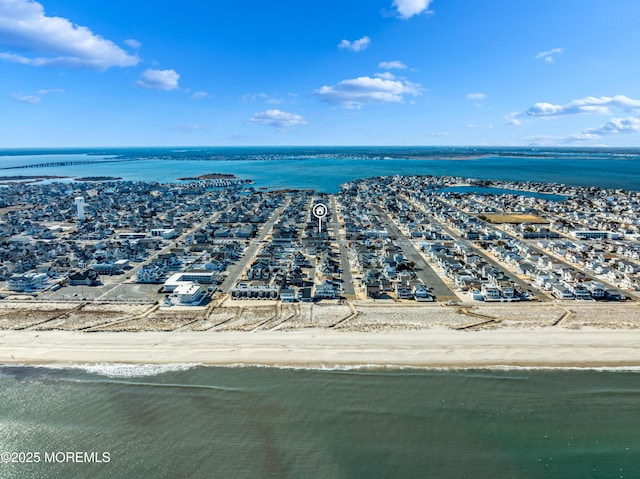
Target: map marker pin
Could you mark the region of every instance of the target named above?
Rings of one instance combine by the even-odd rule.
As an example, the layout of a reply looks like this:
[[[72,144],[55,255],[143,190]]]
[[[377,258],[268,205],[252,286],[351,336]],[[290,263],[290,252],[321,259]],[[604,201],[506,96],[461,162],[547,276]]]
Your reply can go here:
[[[327,206],[321,203],[318,203],[313,206],[312,212],[314,216],[318,219],[319,231],[320,234],[322,231],[322,218],[326,217],[328,210]]]

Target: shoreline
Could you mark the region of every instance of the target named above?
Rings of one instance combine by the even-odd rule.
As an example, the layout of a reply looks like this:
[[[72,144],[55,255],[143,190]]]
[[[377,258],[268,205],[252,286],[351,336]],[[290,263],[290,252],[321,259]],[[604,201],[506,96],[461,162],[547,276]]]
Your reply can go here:
[[[233,367],[252,366],[316,369],[362,368],[491,369],[511,367],[532,368],[627,368],[640,367],[640,330],[611,330],[501,330],[464,332],[436,328],[422,331],[399,331],[372,333],[329,331],[322,329],[310,329],[302,331],[222,332],[207,334],[188,332],[86,333],[70,331],[0,331],[0,365],[86,365],[90,364],[155,365],[184,364]]]
[[[254,364],[248,363],[220,364],[188,363],[128,363],[110,362],[88,363],[4,363],[0,362],[0,368],[30,368],[57,369],[76,369],[109,377],[120,378],[152,376],[171,371],[186,370],[199,367],[204,368],[216,368],[239,369],[246,368],[287,370],[298,371],[357,372],[431,371],[498,371],[569,371],[620,372],[640,373],[640,365],[631,364],[625,365],[600,366],[596,365],[556,366],[534,365],[514,365],[500,364],[461,366],[410,366],[369,364],[355,365],[327,365],[315,366],[311,365],[279,364],[268,365],[258,363]]]

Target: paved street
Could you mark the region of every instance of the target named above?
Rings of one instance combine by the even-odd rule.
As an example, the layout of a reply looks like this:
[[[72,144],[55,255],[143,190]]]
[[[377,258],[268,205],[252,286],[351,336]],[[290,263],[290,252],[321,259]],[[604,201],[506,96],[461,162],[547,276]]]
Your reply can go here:
[[[264,243],[266,236],[270,234],[275,224],[279,219],[286,206],[290,203],[290,199],[286,198],[282,205],[272,213],[266,223],[264,223],[260,232],[257,237],[250,240],[250,244],[246,249],[242,258],[234,264],[230,265],[228,269],[228,275],[222,283],[219,288],[223,293],[229,293],[231,289],[240,278],[253,261],[257,253]]]
[[[184,242],[185,238],[187,235],[196,231],[208,224],[216,223],[223,212],[228,211],[228,207],[226,210],[215,212],[209,217],[189,228],[185,229],[179,237],[168,240],[166,245],[161,249],[152,253],[143,261],[135,266],[130,270],[126,271],[126,275],[128,279],[125,283],[135,283],[135,275],[140,269],[150,264],[161,255],[169,253],[174,248],[182,242]]]
[[[505,229],[481,220],[479,220],[495,230],[505,234],[512,240],[525,242],[531,249],[541,254],[552,258],[562,265],[563,268],[576,270],[581,272],[588,280],[598,282],[604,285],[608,290],[620,292],[619,288],[602,279],[598,278],[588,271],[574,264],[570,264],[566,259],[552,252],[537,246],[535,240],[524,240],[511,233]],[[444,200],[440,200],[443,205],[452,206],[450,203]],[[521,283],[526,284],[528,289],[533,289],[527,283],[521,280]],[[471,213],[466,213],[477,218],[479,215]],[[570,240],[573,238],[566,237],[565,240]],[[540,297],[540,295],[536,293],[536,297]]]
[[[348,255],[344,233],[338,221],[335,197],[332,196],[329,204],[330,216],[329,228],[333,231],[333,235],[336,239],[339,249],[340,261],[341,265],[344,294],[348,299],[355,298],[355,291],[353,279],[351,272],[351,268]]]
[[[431,293],[436,296],[437,301],[458,301],[459,299],[451,289],[447,286],[439,275],[435,272],[414,247],[412,241],[405,236],[398,228],[389,217],[387,213],[378,205],[371,205],[377,214],[377,217],[387,230],[397,245],[401,248],[404,255],[407,259],[415,264],[415,271],[421,281],[426,285],[431,288]]]
[[[470,241],[465,239],[453,229],[437,221],[434,217],[430,216],[430,220],[441,228],[454,239],[455,242],[470,248],[471,249],[486,262],[504,272],[507,277],[522,291],[531,291],[539,301],[550,301],[549,297],[530,285],[529,283],[510,271],[503,265],[483,252],[482,250],[478,248]],[[428,215],[430,213],[413,201],[409,200],[416,208]]]

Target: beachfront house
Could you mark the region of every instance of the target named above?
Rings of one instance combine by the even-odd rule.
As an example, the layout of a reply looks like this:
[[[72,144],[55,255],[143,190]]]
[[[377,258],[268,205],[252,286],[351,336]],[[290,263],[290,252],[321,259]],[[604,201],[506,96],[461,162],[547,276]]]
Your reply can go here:
[[[586,288],[587,287],[591,295],[595,299],[604,299],[606,294],[606,290],[603,284],[598,282],[593,281],[586,284]]]
[[[77,271],[70,273],[67,277],[67,284],[73,286],[96,286],[101,284],[99,278],[98,273],[92,269],[88,269],[84,271]]]
[[[552,293],[556,298],[564,300],[572,300],[576,298],[573,292],[563,284],[559,282],[557,282],[552,285],[552,290],[551,288]]]
[[[283,288],[280,292],[280,298],[282,302],[286,303],[290,303],[295,301],[296,300],[296,296],[294,290],[290,288]]]
[[[483,283],[481,291],[482,295],[486,301],[500,301],[501,298],[500,291],[497,287],[491,284],[487,283]]]
[[[324,279],[321,284],[317,285],[315,291],[315,299],[337,299],[338,295],[337,289],[333,282],[327,279]]]
[[[418,283],[413,286],[413,295],[416,301],[421,302],[431,302],[436,299],[429,293],[428,289],[423,283]]]
[[[397,299],[403,300],[407,300],[414,299],[413,291],[410,285],[405,282],[395,282],[395,294]]]
[[[20,275],[12,275],[8,280],[8,290],[19,292],[40,290],[46,288],[48,284],[48,275],[44,273],[28,273]]]
[[[206,296],[205,289],[199,284],[191,282],[181,282],[175,289],[173,295],[173,303],[178,305],[187,306],[198,306]]]

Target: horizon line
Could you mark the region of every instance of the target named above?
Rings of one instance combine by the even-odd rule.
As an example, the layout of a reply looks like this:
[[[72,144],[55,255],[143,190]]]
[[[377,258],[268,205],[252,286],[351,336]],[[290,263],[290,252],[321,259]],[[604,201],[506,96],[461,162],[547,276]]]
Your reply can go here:
[[[343,145],[339,144],[329,145],[292,145],[283,144],[279,145],[114,145],[108,146],[102,145],[80,146],[4,146],[0,147],[0,151],[13,150],[59,150],[82,149],[121,149],[128,148],[132,149],[141,148],[183,148],[187,149],[202,148],[471,148],[494,149],[533,149],[531,150],[552,148],[557,149],[640,149],[640,145],[628,146],[586,145],[536,145],[538,146],[527,145],[424,145],[417,144],[411,145]]]

